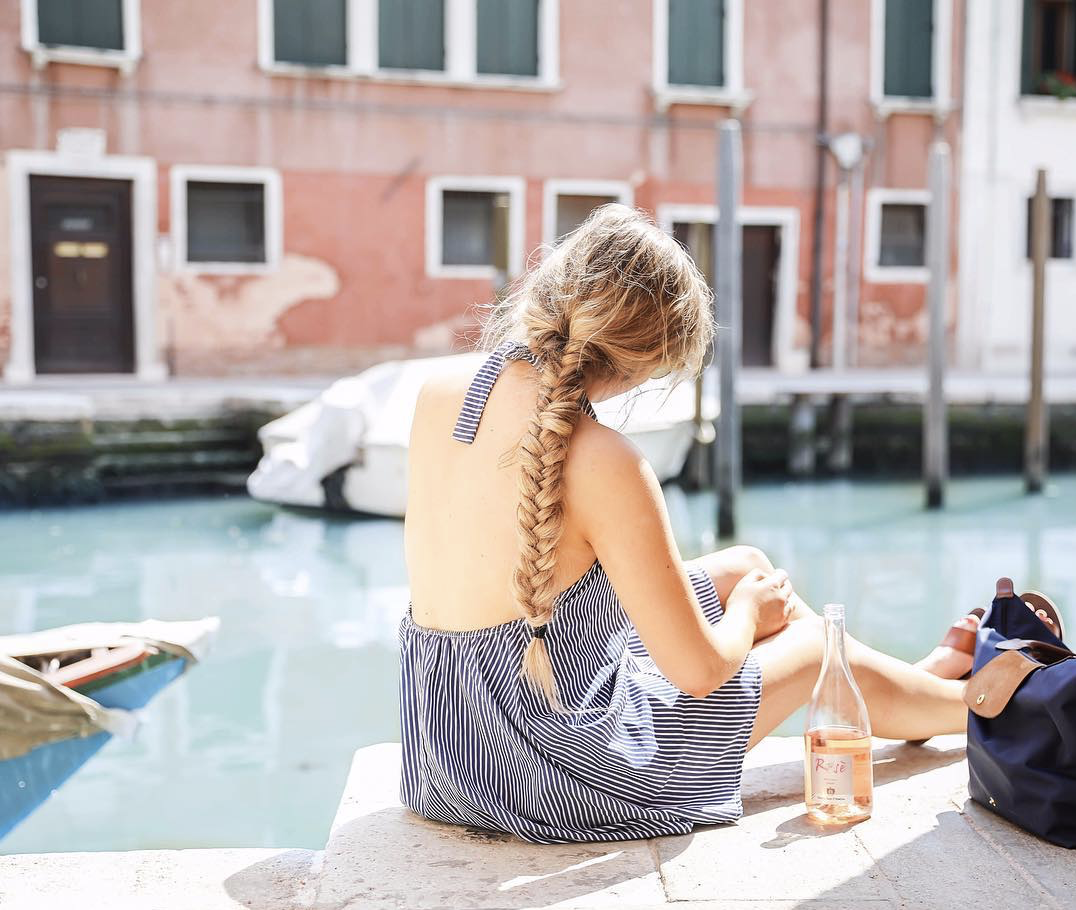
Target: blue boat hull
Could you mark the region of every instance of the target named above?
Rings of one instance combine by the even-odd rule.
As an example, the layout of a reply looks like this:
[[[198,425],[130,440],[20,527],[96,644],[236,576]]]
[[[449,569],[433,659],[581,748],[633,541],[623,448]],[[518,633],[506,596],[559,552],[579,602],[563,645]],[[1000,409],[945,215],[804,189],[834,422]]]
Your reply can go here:
[[[20,756],[0,762],[0,840],[26,817],[109,740],[113,734],[103,731],[86,737],[69,739],[42,745]],[[94,690],[89,696],[105,707],[133,710],[142,707],[184,670],[188,660],[177,656],[145,671]]]

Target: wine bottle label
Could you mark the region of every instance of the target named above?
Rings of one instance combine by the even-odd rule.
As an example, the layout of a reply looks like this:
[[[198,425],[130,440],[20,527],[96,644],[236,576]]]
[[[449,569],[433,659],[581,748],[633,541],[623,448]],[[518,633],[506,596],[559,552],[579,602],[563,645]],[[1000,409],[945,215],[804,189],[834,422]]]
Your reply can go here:
[[[851,755],[840,755],[811,752],[811,781],[814,798],[822,803],[848,805],[853,804],[853,761]]]

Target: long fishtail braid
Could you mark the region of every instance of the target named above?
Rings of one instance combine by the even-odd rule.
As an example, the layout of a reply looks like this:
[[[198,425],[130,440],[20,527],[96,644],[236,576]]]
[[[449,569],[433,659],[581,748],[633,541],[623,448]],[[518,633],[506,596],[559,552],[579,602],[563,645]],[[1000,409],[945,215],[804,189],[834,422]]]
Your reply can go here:
[[[529,344],[539,360],[538,392],[535,411],[520,442],[519,501],[517,510],[521,555],[512,579],[513,593],[532,630],[539,629],[552,619],[555,593],[554,575],[558,545],[563,529],[563,470],[571,436],[580,416],[584,389],[580,355],[584,344],[570,337],[566,326],[558,326],[537,334]],[[546,696],[554,710],[563,711],[544,637],[532,637],[525,650],[520,675]]]

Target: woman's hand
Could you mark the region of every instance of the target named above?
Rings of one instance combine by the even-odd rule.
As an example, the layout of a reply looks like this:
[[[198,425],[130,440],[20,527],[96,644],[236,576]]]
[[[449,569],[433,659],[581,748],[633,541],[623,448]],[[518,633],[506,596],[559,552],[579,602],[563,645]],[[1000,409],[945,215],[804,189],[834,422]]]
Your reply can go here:
[[[729,596],[726,611],[744,612],[754,623],[756,641],[773,634],[786,626],[793,608],[791,597],[793,590],[787,572],[780,568],[768,574],[756,568],[744,576],[733,588]]]

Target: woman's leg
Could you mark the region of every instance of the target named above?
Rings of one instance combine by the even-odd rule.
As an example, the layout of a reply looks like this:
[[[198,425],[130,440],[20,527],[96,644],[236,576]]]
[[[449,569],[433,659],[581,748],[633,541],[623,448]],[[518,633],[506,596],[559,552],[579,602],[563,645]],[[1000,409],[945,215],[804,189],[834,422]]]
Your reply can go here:
[[[920,739],[947,732],[963,732],[966,728],[967,708],[963,700],[964,682],[944,678],[863,645],[851,636],[846,635],[846,654],[866,703],[874,734],[885,738]],[[795,592],[791,623],[780,631],[755,643],[753,650],[763,670],[762,702],[748,749],[753,746],[810,699],[821,665],[824,647],[822,620]],[[751,570],[774,571],[774,565],[760,549],[749,546],[734,546],[710,553],[696,560],[708,570],[723,605],[736,584]]]
[[[963,700],[964,681],[940,678],[927,671],[868,647],[850,636],[846,636],[846,651],[853,674],[864,696],[874,736],[898,739],[924,739],[938,734],[966,731],[967,708]],[[757,643],[752,652],[758,659],[762,669],[762,700],[748,748],[752,748],[797,709],[808,702],[819,674],[824,650],[823,620],[796,596],[798,616],[782,630]]]

